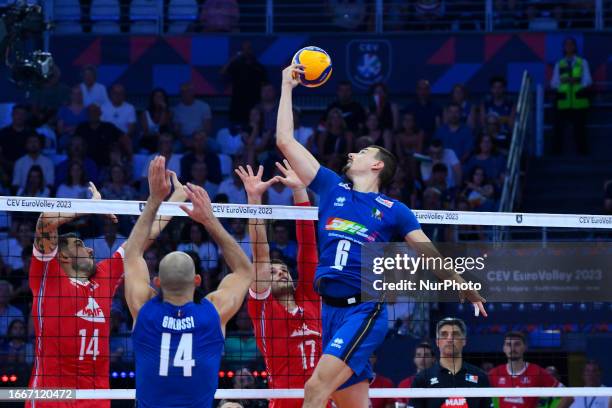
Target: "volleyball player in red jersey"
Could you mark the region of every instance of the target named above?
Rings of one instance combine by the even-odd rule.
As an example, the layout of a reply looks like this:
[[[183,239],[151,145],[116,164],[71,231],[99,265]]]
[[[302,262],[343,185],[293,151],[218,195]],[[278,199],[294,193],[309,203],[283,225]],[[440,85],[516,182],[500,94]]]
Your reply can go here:
[[[111,305],[114,294],[123,277],[123,245],[110,258],[95,264],[93,250],[86,247],[81,239],[75,234],[58,235],[58,227],[76,218],[78,214],[62,213],[42,213],[38,219],[29,276],[29,282],[33,295],[32,316],[36,335],[34,364],[29,386],[34,388],[95,389],[109,389],[109,346]],[[77,400],[48,402],[28,401],[25,407],[110,407],[110,400]],[[186,197],[183,187],[173,174],[174,191],[170,201],[184,201]],[[152,229],[149,243],[153,241],[172,217],[162,217],[157,228]],[[98,201],[101,197],[94,185],[90,183],[91,198]],[[115,223],[117,217],[111,216]]]
[[[320,298],[313,288],[315,270],[318,262],[314,221],[296,220],[296,229],[298,245],[298,280],[295,286],[288,268],[282,260],[271,260],[264,221],[252,219],[249,224],[249,233],[253,249],[253,263],[256,268],[256,279],[249,290],[248,311],[253,323],[257,344],[264,357],[269,376],[269,388],[303,388],[306,381],[313,372],[321,353],[321,337]],[[248,196],[249,204],[261,204],[263,195],[269,186],[276,182],[281,182],[292,190],[294,203],[299,206],[309,206],[310,202],[304,185],[290,167],[288,162],[284,160],[284,165],[276,164],[285,177],[278,176],[266,182],[262,182],[263,166],[254,174],[250,166],[236,170],[244,184]],[[297,408],[302,406],[303,399],[275,399],[270,401],[270,408]]]

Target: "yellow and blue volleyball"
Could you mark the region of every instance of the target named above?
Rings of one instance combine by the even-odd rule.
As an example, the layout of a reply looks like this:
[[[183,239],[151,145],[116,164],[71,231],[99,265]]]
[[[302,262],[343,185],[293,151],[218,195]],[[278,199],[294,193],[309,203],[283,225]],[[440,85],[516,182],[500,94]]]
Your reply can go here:
[[[302,85],[308,87],[317,87],[323,85],[330,77],[332,73],[332,63],[329,54],[321,48],[313,46],[309,46],[299,50],[293,57],[293,63],[304,66],[304,74],[299,74],[297,78]]]

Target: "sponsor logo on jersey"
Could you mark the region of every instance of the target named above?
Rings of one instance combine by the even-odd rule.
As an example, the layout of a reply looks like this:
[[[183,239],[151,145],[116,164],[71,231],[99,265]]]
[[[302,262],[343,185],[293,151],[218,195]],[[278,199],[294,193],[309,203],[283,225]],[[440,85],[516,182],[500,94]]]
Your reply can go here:
[[[500,377],[498,381],[498,384],[501,385],[505,385],[506,383],[506,378],[504,377]]]
[[[363,225],[356,222],[335,217],[331,218],[331,216],[327,221],[325,226],[325,230],[332,231],[340,231],[348,234],[355,235],[362,237],[369,241],[375,241],[376,233],[368,235],[368,229]]]
[[[339,183],[338,185],[343,188],[347,190],[351,190],[351,188],[348,183]]]
[[[346,200],[346,197],[342,196],[338,197],[337,197],[334,203],[334,206],[337,207],[343,207]]]
[[[341,338],[335,338],[330,346],[336,348],[341,349],[343,344],[344,344],[344,340]]]
[[[88,300],[87,306],[83,309],[77,312],[76,316],[90,322],[101,323],[105,323],[105,317],[102,309],[97,303],[93,297],[89,297]]]
[[[378,196],[375,201],[389,208],[390,208],[393,206],[394,202],[390,200],[385,199],[379,196]]]
[[[437,377],[432,377],[434,378],[430,378],[430,385],[434,385],[439,383],[439,379],[438,381]]]
[[[301,337],[313,335],[316,336],[321,336],[321,334],[309,328],[306,323],[303,323],[301,328],[299,328],[295,330],[291,333],[290,337]],[[340,340],[342,339],[337,339]]]
[[[383,213],[379,210],[377,208],[373,208],[372,211],[371,216],[377,220],[381,221],[383,216]]]
[[[506,397],[505,396],[504,401],[508,403],[520,404],[524,404],[524,400],[523,397]]]
[[[478,383],[478,376],[476,375],[470,374],[466,374],[465,379],[467,382]]]
[[[450,397],[445,400],[445,401],[441,408],[450,407],[468,407],[467,400],[463,397]]]
[[[530,377],[528,376],[522,376],[521,379],[521,383],[524,384],[530,384],[531,380],[530,382]]]

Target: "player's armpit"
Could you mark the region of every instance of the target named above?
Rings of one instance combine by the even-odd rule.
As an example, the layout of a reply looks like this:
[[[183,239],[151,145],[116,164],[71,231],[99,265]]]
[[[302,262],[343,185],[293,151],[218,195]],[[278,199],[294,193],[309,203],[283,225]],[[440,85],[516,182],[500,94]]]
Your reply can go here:
[[[205,297],[212,302],[219,314],[223,330],[227,322],[238,312],[241,307],[252,281],[248,276],[253,276],[248,274],[235,271],[224,278],[219,285],[218,289]]]
[[[134,321],[135,322],[139,312],[143,305],[156,295],[155,291],[150,286],[148,267],[143,257],[133,257],[124,259],[125,281],[125,295],[127,304]]]

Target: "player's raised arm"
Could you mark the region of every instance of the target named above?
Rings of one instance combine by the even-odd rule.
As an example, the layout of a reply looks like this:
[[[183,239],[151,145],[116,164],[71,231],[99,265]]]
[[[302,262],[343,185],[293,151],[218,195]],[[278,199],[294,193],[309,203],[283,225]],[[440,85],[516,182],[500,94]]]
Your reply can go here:
[[[198,186],[188,184],[187,194],[193,205],[192,210],[183,204],[181,208],[194,220],[202,224],[222,251],[225,260],[232,272],[221,281],[217,290],[211,293],[207,297],[213,304],[219,313],[223,330],[225,329],[225,325],[236,313],[241,307],[249,287],[254,279],[254,270],[253,266],[238,244],[224,228],[213,213],[210,199],[205,190]]]
[[[433,258],[442,256],[428,237],[421,229],[410,231],[405,237],[405,241],[419,254],[424,254],[424,256]],[[475,290],[467,290],[460,293],[461,300],[466,299],[473,304],[477,313],[487,317],[487,313],[483,305],[487,301]],[[440,280],[453,280],[459,283],[465,282],[461,275],[449,269],[440,269],[433,271]]]
[[[159,156],[150,162],[148,177],[150,195],[143,211],[132,230],[125,246],[124,268],[125,272],[125,295],[128,306],[134,320],[135,321],[142,306],[155,295],[155,291],[150,287],[150,278],[148,268],[143,256],[151,231],[155,216],[163,200],[170,192],[170,175],[165,168],[165,160],[164,156]]]
[[[288,160],[292,167],[303,182],[308,186],[315,177],[319,169],[320,165],[317,159],[302,145],[295,139],[294,135],[292,93],[294,87],[299,83],[294,77],[294,73],[299,73],[303,72],[300,66],[296,65],[291,65],[283,70],[281,93],[277,118],[276,140],[277,146]]]
[[[255,279],[251,286],[251,290],[256,293],[264,293],[270,288],[271,282],[270,257],[265,220],[259,219],[253,219],[249,218],[249,234],[253,251],[253,261],[255,269]],[[249,204],[257,205],[262,204],[262,196],[269,187],[277,181],[275,177],[266,182],[262,182],[263,166],[259,166],[257,174],[254,173],[250,165],[247,165],[246,169],[241,166],[235,171],[242,181],[244,185],[247,195]]]

